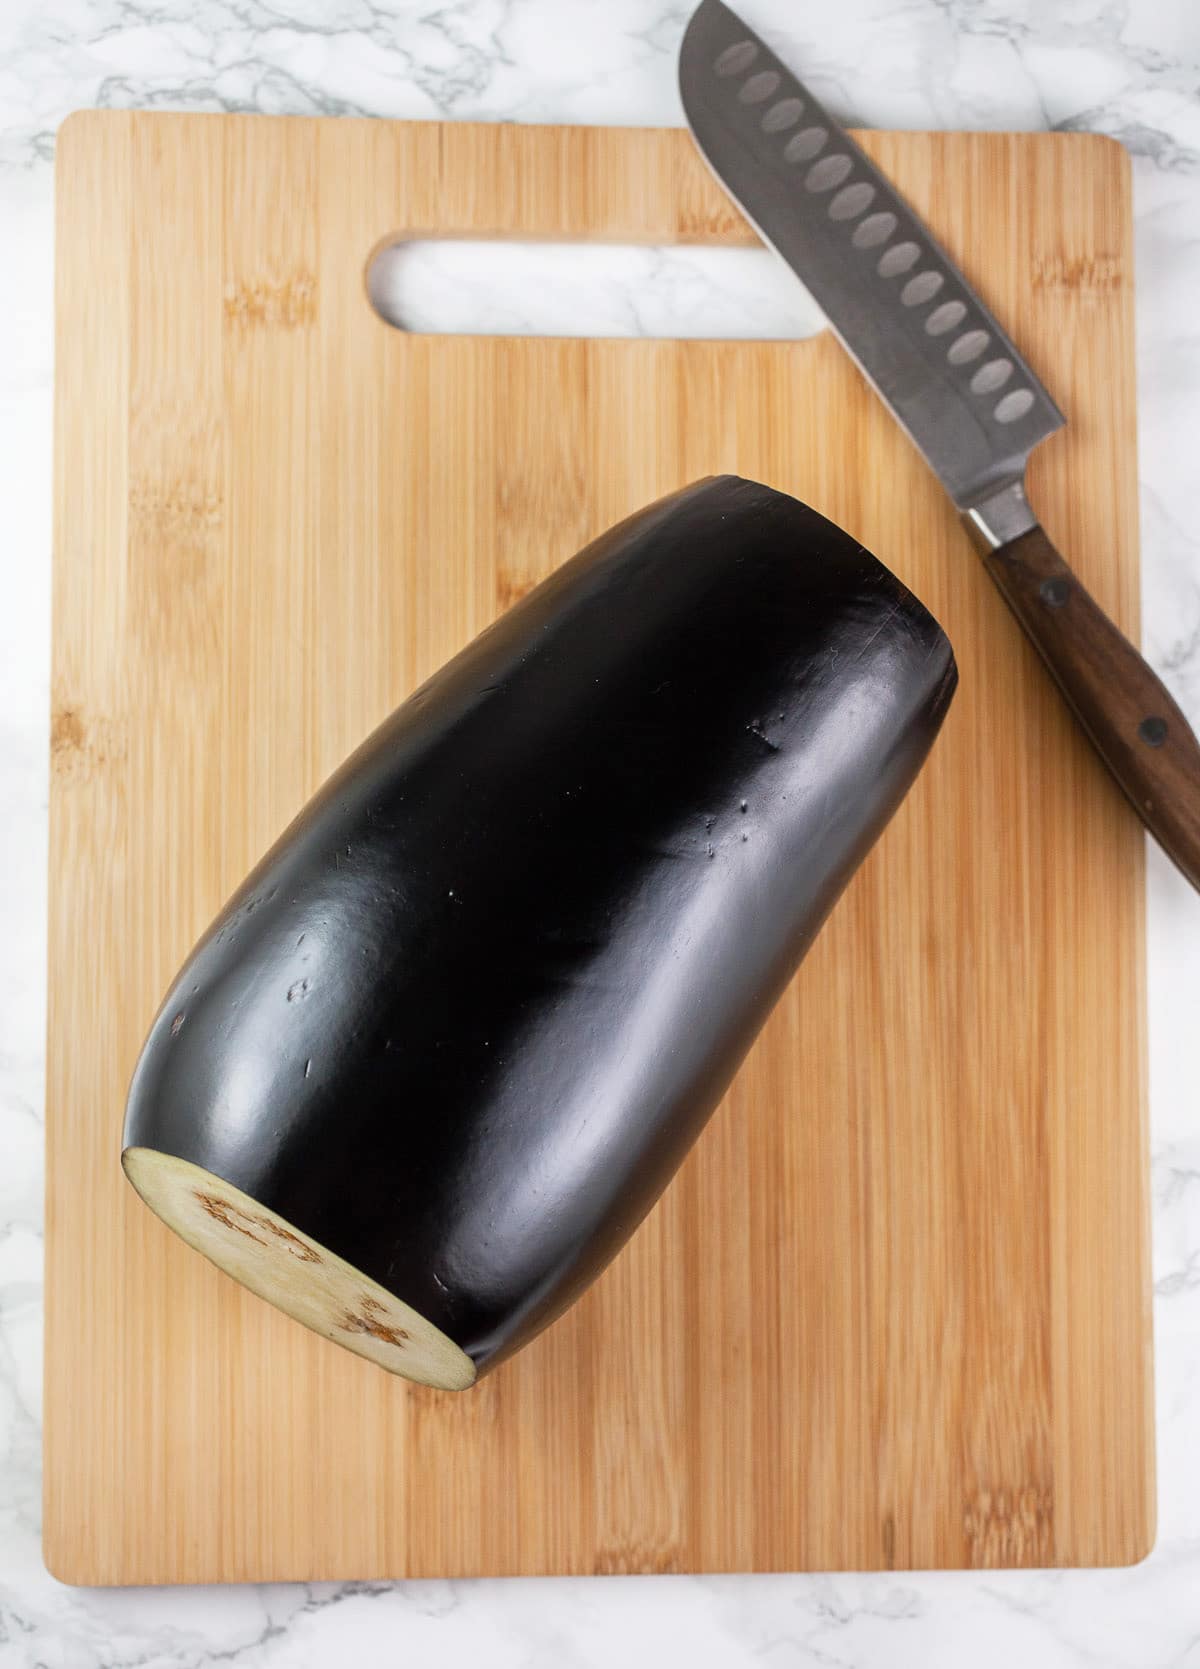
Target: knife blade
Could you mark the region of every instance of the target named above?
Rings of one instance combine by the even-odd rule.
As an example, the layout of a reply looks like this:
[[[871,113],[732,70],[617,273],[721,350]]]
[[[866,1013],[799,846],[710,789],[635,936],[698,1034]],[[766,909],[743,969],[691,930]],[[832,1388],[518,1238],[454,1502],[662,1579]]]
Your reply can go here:
[[[1200,888],[1200,747],[1185,717],[1154,671],[1094,601],[1048,538],[1025,494],[1028,454],[1066,420],[1026,360],[954,263],[898,192],[800,80],[722,0],[702,0],[685,31],[678,67],[685,117],[703,157],[747,218],[808,288],[840,339],[932,468],[962,515],[990,574],[1104,763],[1145,824],[1193,886]]]

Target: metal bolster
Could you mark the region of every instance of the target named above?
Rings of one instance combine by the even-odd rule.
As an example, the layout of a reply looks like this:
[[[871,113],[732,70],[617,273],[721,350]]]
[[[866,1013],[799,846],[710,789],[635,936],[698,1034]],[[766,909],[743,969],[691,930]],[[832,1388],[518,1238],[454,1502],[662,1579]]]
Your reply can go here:
[[[975,544],[981,552],[988,553],[1030,531],[1038,525],[1037,518],[1026,497],[1023,475],[961,512]]]

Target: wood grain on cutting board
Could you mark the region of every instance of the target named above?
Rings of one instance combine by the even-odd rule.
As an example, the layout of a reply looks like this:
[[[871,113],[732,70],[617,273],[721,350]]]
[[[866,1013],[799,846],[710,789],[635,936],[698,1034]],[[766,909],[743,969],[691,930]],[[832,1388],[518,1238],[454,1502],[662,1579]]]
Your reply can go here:
[[[44,1531],[49,1567],[72,1582],[111,1583],[522,1573],[1105,1564],[1137,1560],[1153,1537],[1141,829],[1066,717],[931,476],[834,341],[731,343],[408,336],[381,323],[365,300],[363,268],[380,240],[407,232],[745,243],[750,234],[679,132],[92,113],[73,116],[59,135]],[[852,530],[930,604],[954,640],[963,681],[948,724],[920,781],[841,902],[697,1148],[646,1224],[585,1299],[519,1357],[461,1396],[410,1387],[276,1314],[170,1235],[121,1178],[122,1098],[142,1039],[169,979],[216,909],[323,778],[407,692],[529,586],[618,517],[694,477],[728,469],[795,493]],[[1129,167],[1118,146],[1090,136],[864,135],[861,140],[931,223],[1045,378],[1071,421],[1033,460],[1033,501],[1096,598],[1136,640],[1138,584]]]

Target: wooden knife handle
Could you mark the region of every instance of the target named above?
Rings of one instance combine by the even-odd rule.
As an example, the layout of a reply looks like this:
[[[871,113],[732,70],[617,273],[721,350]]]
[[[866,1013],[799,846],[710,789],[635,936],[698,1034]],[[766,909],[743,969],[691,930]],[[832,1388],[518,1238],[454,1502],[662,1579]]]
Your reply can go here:
[[[1039,525],[984,555],[985,565],[1104,762],[1150,832],[1192,885],[1200,889],[1200,745],[1178,705],[1149,665],[1097,605]]]

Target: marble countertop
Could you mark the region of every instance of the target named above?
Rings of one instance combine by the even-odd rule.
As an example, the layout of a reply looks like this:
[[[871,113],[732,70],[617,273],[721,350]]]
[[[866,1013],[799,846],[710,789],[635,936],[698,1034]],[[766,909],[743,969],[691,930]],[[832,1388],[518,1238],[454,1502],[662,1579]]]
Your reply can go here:
[[[680,123],[673,57],[690,6],[683,0],[43,0],[6,0],[0,16],[0,488],[9,526],[0,573],[0,1372],[0,1667],[315,1665],[349,1660],[558,1668],[619,1662],[956,1669],[1013,1665],[1200,1669],[1200,1025],[1200,901],[1153,850],[1148,873],[1150,1046],[1159,1501],[1159,1542],[1141,1567],[1111,1572],[507,1581],[103,1591],[65,1589],[43,1570],[39,1544],[44,1030],[52,338],[52,162],[56,124],[78,106],[621,123]],[[1200,413],[1200,17],[1193,0],[842,0],[822,6],[746,0],[742,11],[804,74],[837,115],[860,126],[1084,129],[1118,136],[1134,155],[1144,643],[1177,698],[1200,729],[1200,543],[1190,511]],[[591,301],[598,327],[649,328],[636,291],[648,278],[638,265],[599,273]],[[698,322],[731,308],[701,280],[677,288]]]

